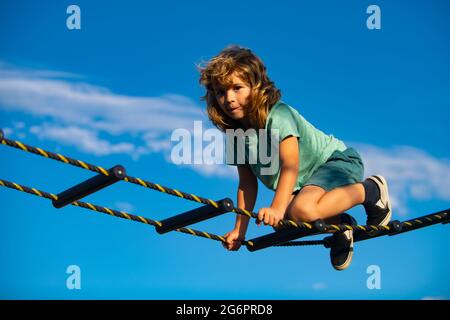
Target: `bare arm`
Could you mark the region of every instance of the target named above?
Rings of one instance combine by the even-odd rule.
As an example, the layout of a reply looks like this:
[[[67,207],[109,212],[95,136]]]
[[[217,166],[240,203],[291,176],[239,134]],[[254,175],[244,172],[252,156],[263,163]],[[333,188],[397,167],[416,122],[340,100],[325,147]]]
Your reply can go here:
[[[256,200],[258,187],[257,180],[249,165],[238,165],[239,179],[239,183],[237,195],[238,202],[237,207],[241,209],[252,211],[254,207]],[[241,245],[241,241],[244,240],[250,218],[246,216],[237,214],[234,229],[224,235],[226,240],[222,245],[228,250],[235,251],[239,249]]]
[[[284,139],[280,144],[279,157],[280,155],[280,175],[276,191],[271,206],[274,209],[280,211],[285,212],[289,204],[290,199],[297,180],[299,167],[299,159],[298,142],[296,137],[291,136]]]
[[[253,210],[256,202],[258,189],[257,177],[253,173],[249,165],[238,165],[239,183],[237,195],[238,207],[239,208],[251,211]],[[247,230],[249,221],[249,217],[237,214],[236,218],[235,229],[239,231],[239,234],[243,239]]]
[[[259,226],[262,221],[265,225],[270,225],[276,227],[281,219],[283,219],[291,198],[292,193],[298,176],[299,162],[299,153],[298,142],[296,137],[291,136],[284,139],[280,144],[279,156],[280,158],[280,175],[275,194],[271,206],[268,208],[261,208],[258,213],[258,218],[257,222]]]

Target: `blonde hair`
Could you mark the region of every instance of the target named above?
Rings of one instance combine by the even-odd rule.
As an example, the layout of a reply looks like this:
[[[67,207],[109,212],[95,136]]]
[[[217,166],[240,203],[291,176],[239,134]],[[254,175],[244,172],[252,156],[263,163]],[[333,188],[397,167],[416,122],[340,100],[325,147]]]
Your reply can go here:
[[[207,91],[205,95],[201,97],[201,100],[206,100],[208,117],[217,128],[221,130],[242,128],[241,124],[224,113],[218,103],[214,90],[215,87],[219,86],[223,88],[228,88],[232,85],[231,80],[231,75],[235,74],[251,88],[248,104],[245,109],[244,115],[251,128],[260,129],[264,128],[268,113],[270,109],[281,97],[281,92],[269,78],[265,67],[261,59],[250,50],[236,45],[232,45],[224,49],[216,56],[207,62],[205,66],[198,65],[200,76],[199,82],[205,87]]]

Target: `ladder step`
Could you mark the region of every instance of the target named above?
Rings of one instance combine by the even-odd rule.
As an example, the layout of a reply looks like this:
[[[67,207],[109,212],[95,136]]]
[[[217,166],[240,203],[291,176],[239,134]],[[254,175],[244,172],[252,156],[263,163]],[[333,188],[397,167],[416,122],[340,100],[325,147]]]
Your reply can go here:
[[[228,198],[223,199],[216,202],[218,206],[217,208],[212,205],[207,205],[188,211],[166,219],[159,222],[163,225],[156,227],[156,230],[159,234],[163,234],[186,226],[218,216],[224,213],[232,211],[234,207],[232,200]]]
[[[313,229],[308,229],[291,227],[284,229],[256,238],[246,241],[251,243],[253,245],[247,244],[247,249],[252,252],[255,251],[279,244],[297,239],[303,237],[323,233],[324,227],[324,222],[321,220],[316,220],[313,224]]]
[[[375,238],[388,235],[389,236],[397,235],[397,234],[401,233],[402,229],[402,225],[398,220],[394,220],[390,222],[389,221],[388,227],[389,225],[390,230],[370,230],[366,231],[360,230],[355,230],[353,234],[353,238],[354,242],[356,242],[363,241],[368,239]]]
[[[117,182],[122,179],[126,176],[126,172],[124,167],[120,165],[116,165],[108,170],[109,176],[99,174],[87,180],[64,191],[58,194],[58,200],[52,200],[52,203],[55,208],[61,208],[71,203],[89,195],[100,190]]]

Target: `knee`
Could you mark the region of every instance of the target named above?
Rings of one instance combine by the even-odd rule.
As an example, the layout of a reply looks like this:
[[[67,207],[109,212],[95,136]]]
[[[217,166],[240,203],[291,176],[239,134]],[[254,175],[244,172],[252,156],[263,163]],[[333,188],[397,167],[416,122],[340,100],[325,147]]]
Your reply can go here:
[[[311,203],[294,203],[288,208],[287,213],[290,219],[297,222],[301,221],[302,222],[311,222],[316,220],[319,219],[317,209],[317,204]]]

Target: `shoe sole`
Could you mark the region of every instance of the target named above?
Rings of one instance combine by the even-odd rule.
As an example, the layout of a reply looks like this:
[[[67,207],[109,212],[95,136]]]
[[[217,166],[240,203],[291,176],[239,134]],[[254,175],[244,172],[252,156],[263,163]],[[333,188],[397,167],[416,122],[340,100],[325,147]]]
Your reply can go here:
[[[353,233],[354,232],[350,231],[351,235],[351,240],[350,247],[351,249],[347,258],[345,262],[341,265],[337,266],[333,265],[333,266],[336,270],[341,271],[347,268],[348,268],[352,261],[353,253],[354,242],[353,237]]]
[[[380,191],[380,198],[383,200],[387,200],[381,202],[387,203],[388,211],[389,209],[387,216],[377,225],[382,226],[386,226],[390,222],[392,215],[391,203],[389,197],[388,185],[386,179],[382,176],[376,175],[368,178],[370,179],[376,183],[379,187]]]

